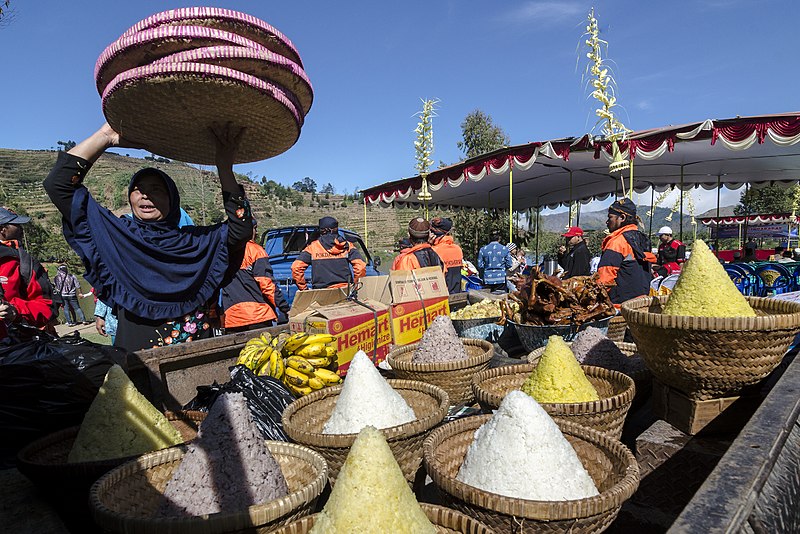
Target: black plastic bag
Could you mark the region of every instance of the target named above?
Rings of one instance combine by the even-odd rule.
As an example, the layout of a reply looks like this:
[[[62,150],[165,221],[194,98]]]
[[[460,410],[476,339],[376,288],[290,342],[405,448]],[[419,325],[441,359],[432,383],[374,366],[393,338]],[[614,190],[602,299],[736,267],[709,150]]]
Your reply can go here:
[[[56,338],[42,332],[38,338],[6,347],[0,347],[0,445],[0,463],[6,466],[11,465],[16,452],[25,445],[47,434],[72,426],[79,425],[103,382],[108,369],[116,363],[126,368],[127,351],[90,342],[75,335]]]
[[[283,429],[281,419],[284,409],[296,399],[281,382],[271,377],[258,377],[249,369],[241,364],[231,368],[231,381],[221,385],[215,382],[209,386],[197,386],[197,396],[184,406],[184,410],[195,410],[207,412],[221,394],[229,392],[241,392],[244,396],[252,416],[258,428],[266,439],[284,441],[290,441]]]

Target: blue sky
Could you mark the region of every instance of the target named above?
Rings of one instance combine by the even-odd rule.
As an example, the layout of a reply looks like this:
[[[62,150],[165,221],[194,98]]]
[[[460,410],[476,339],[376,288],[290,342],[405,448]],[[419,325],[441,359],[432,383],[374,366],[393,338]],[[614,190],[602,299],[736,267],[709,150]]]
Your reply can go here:
[[[421,97],[440,99],[438,117],[434,119],[435,162],[455,163],[463,156],[455,145],[461,138],[460,123],[469,112],[480,108],[508,133],[512,144],[582,135],[595,124],[594,107],[581,83],[585,52],[582,36],[590,1],[359,1],[345,2],[313,1],[275,2],[259,1],[221,1],[209,4],[243,11],[267,21],[288,36],[297,46],[315,90],[315,100],[297,144],[286,153],[266,161],[237,166],[236,171],[289,184],[308,175],[321,185],[330,181],[338,191],[350,191],[415,174],[413,143]],[[610,41],[609,58],[615,61],[622,121],[635,130],[707,119],[797,111],[798,74],[795,41],[799,1],[678,0],[671,2],[609,1],[594,3],[604,39]],[[48,149],[59,140],[85,138],[104,121],[93,79],[93,66],[103,49],[136,21],[164,9],[200,5],[192,2],[155,1],[109,2],[96,1],[11,0],[12,15],[0,29],[3,73],[0,148]],[[714,203],[711,195],[695,199],[701,211]],[[740,192],[724,193],[723,204],[736,202]]]

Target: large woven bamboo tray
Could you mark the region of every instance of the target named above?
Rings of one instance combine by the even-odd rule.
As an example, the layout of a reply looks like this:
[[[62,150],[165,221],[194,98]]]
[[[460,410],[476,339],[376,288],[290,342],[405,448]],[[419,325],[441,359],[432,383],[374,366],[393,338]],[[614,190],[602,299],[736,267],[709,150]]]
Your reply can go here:
[[[572,422],[605,433],[614,438],[619,439],[628,412],[635,394],[635,385],[633,379],[622,373],[594,366],[581,366],[590,382],[597,390],[600,400],[580,403],[542,403],[541,407],[557,421]],[[521,364],[504,366],[483,371],[473,377],[473,388],[476,397],[482,408],[487,411],[498,409],[505,395],[513,390],[520,389],[527,378],[536,366],[535,364]]]
[[[636,389],[635,392],[635,398],[639,401],[646,399],[650,394],[652,390],[652,374],[648,369],[644,369],[637,371],[628,373],[624,373],[631,377],[634,381]],[[624,355],[630,358],[638,354],[638,349],[635,343],[615,342],[617,346]],[[527,357],[528,362],[532,364],[537,364],[544,352],[546,347],[542,347],[529,353]],[[571,347],[572,342],[567,342],[567,345]]]
[[[385,438],[407,481],[413,483],[422,461],[422,442],[433,427],[442,422],[449,409],[449,397],[443,389],[433,385],[417,381],[391,379],[387,381],[407,402],[417,417],[415,421],[380,430]],[[343,385],[339,385],[318,390],[300,398],[288,406],[283,413],[282,422],[283,428],[291,440],[316,450],[325,458],[328,464],[328,476],[333,485],[352,445],[358,434],[322,434],[322,428],[330,417]]]
[[[669,296],[634,298],[622,304],[622,313],[635,340],[640,353],[656,379],[682,392],[694,400],[707,400],[738,395],[744,387],[758,383],[777,367],[800,328],[800,303],[765,298],[747,297],[748,301],[758,315],[754,317],[720,318],[661,315],[661,308]]]
[[[73,492],[84,492],[84,496],[95,481],[110,470],[131,460],[136,457],[128,457],[90,462],[67,463],[67,459],[81,427],[75,426],[50,434],[31,443],[19,451],[17,468],[42,491],[55,495]],[[195,438],[200,424],[208,413],[196,411],[183,411],[181,412],[166,412],[165,416],[181,434],[186,442]]]
[[[420,502],[420,507],[439,533],[446,534],[493,534],[492,530],[477,520],[462,513],[445,507]],[[305,534],[310,531],[316,521],[316,514],[298,520],[273,532],[273,534]]]
[[[90,502],[95,520],[99,526],[108,532],[131,534],[172,534],[265,533],[310,513],[327,482],[327,467],[324,459],[312,450],[299,445],[276,441],[266,441],[268,448],[279,464],[289,489],[289,495],[239,511],[218,513],[197,517],[180,517],[160,518],[154,517],[162,502],[164,489],[185,454],[185,447],[169,449],[146,455],[117,468],[104,476],[93,485],[90,494]]]
[[[472,377],[477,373],[487,368],[494,353],[493,345],[489,341],[473,339],[461,339],[468,358],[462,360],[432,363],[416,363],[412,361],[414,352],[419,344],[417,343],[396,348],[388,353],[387,360],[398,379],[416,380],[438,386],[447,392],[451,404],[456,405],[463,403],[473,404],[474,397],[471,386]]]
[[[490,414],[456,420],[434,430],[424,443],[425,468],[435,484],[453,499],[453,507],[480,521],[498,533],[559,532],[582,534],[601,532],[607,528],[616,517],[622,504],[635,492],[639,483],[638,465],[632,453],[620,442],[602,433],[568,422],[555,420],[559,427],[572,446],[600,492],[598,496],[578,500],[558,501],[538,501],[517,499],[484,491],[455,480],[476,430],[490,419]]]

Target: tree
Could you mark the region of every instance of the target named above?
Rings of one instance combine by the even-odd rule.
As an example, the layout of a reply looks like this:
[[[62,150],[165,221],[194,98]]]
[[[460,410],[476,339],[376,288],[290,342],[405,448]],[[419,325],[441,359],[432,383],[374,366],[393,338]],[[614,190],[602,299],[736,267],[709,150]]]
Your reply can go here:
[[[320,191],[320,193],[328,195],[333,194],[335,194],[335,190],[333,185],[330,183],[326,183]]]
[[[466,116],[461,125],[463,141],[457,142],[457,147],[465,153],[467,159],[475,157],[510,144],[510,140],[501,127],[494,125],[492,118],[478,109]]]
[[[793,209],[794,198],[798,190],[796,186],[787,189],[779,186],[769,186],[761,188],[755,188],[751,187],[741,194],[739,205],[734,208],[734,212],[738,215],[777,213],[791,213]]]
[[[63,148],[63,150],[65,152],[70,150],[75,147],[77,143],[75,141],[71,140],[66,141],[62,141],[58,140],[56,144]],[[59,152],[60,150],[61,152],[62,148],[59,148]]]
[[[292,188],[300,192],[311,193],[316,193],[317,185],[315,181],[309,177],[305,177],[302,181],[296,181],[292,186]]]

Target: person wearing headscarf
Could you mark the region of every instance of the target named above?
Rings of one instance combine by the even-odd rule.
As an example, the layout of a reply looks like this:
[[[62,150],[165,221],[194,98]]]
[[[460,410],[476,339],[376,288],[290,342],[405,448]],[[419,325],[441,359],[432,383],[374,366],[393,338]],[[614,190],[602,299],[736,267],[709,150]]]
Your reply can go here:
[[[291,265],[292,278],[300,291],[308,289],[305,273],[308,267],[312,267],[312,277],[311,284],[314,289],[347,287],[351,283],[355,283],[366,274],[366,263],[356,246],[338,234],[338,222],[334,217],[327,216],[321,218],[318,223],[320,237],[308,244]]]
[[[394,259],[391,270],[410,270],[433,266],[444,267],[443,263],[438,254],[434,251],[429,242],[430,232],[431,227],[429,221],[420,217],[416,217],[409,222],[408,229],[409,239],[411,246],[402,250],[398,256]]]
[[[430,220],[430,234],[429,241],[433,249],[440,258],[444,265],[445,269],[445,278],[448,288],[448,292],[451,294],[461,293],[462,289],[461,271],[463,266],[463,252],[460,246],[454,243],[453,235],[451,235],[453,223],[449,218],[437,217]]]
[[[133,218],[120,218],[97,203],[83,183],[92,165],[106,149],[116,147],[139,148],[123,138],[106,123],[99,130],[67,152],[60,152],[55,165],[44,182],[45,191],[62,215],[62,225],[65,238],[81,259],[86,271],[84,277],[93,287],[98,298],[113,308],[119,320],[114,345],[132,351],[189,341],[211,335],[212,330],[207,311],[218,290],[241,264],[246,243],[253,234],[250,207],[233,173],[235,151],[244,132],[217,127],[208,135],[214,135],[217,145],[215,155],[227,221],[210,226],[178,226],[181,217],[179,193],[173,180],[163,171],[153,168],[142,169],[133,175],[127,190]]]
[[[655,255],[649,250],[650,246],[648,237],[638,229],[638,219],[634,202],[627,198],[622,198],[612,203],[608,210],[607,227],[611,233],[603,240],[602,251],[597,273],[599,282],[607,287],[610,300],[618,306],[625,301],[639,296],[648,295],[652,278],[650,267],[656,260]]]

